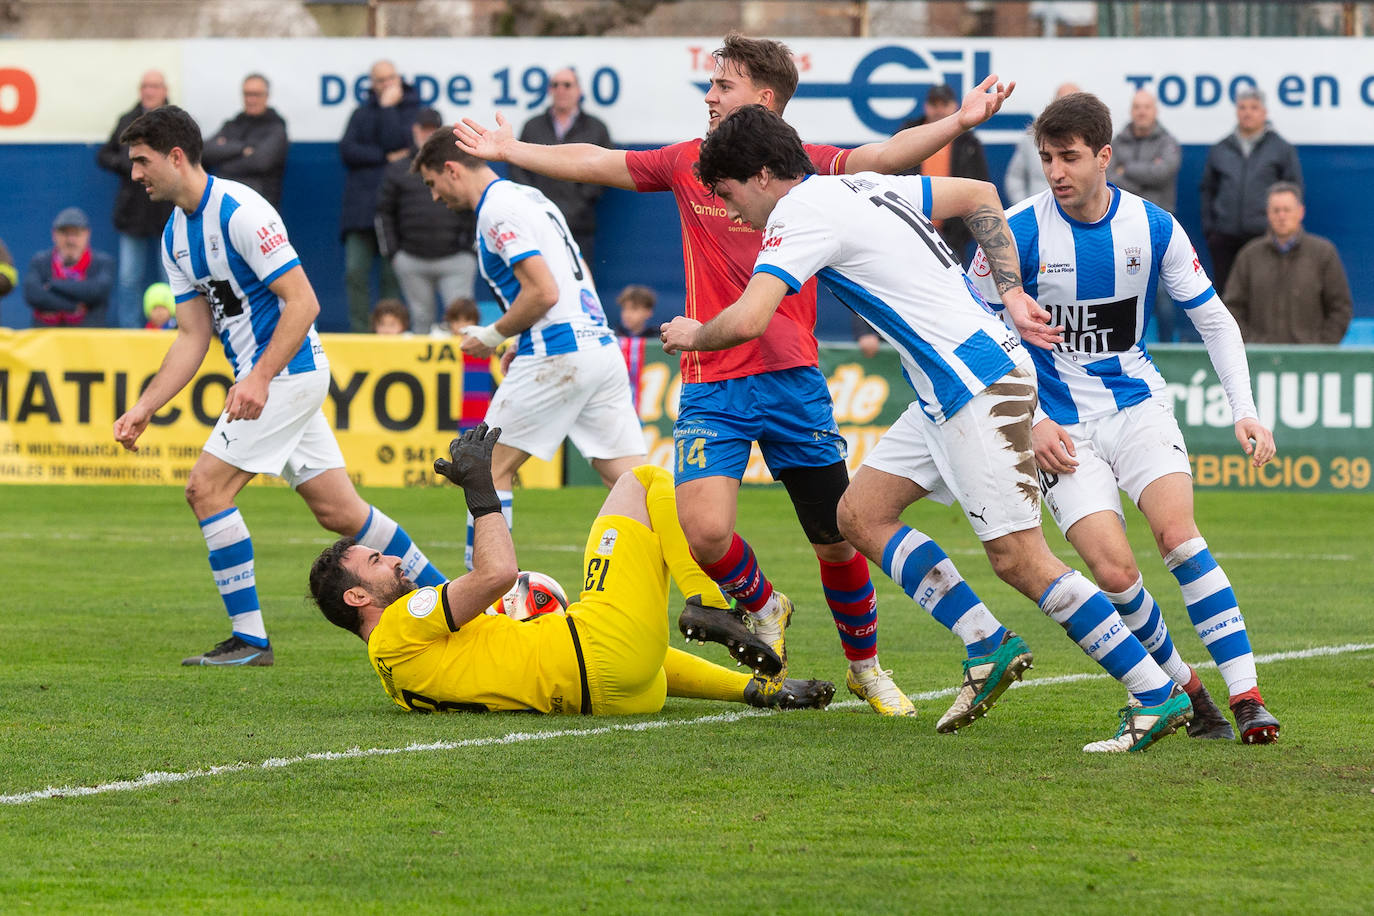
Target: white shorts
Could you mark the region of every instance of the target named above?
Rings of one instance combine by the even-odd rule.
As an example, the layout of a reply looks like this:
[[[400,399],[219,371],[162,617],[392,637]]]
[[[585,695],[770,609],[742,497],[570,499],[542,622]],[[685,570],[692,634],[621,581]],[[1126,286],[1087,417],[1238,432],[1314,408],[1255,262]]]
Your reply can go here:
[[[1082,422],[1063,427],[1074,443],[1078,465],[1072,474],[1040,474],[1046,502],[1061,532],[1066,532],[1076,522],[1089,515],[1104,511],[1114,511],[1125,523],[1119,490],[1125,490],[1132,502],[1138,503],[1141,493],[1155,480],[1172,473],[1191,474],[1186,447],[1169,401],[1162,397],[1154,397],[1106,417]]]
[[[241,470],[279,476],[294,488],[327,470],[346,466],[338,443],[320,408],[329,390],[330,374],[328,369],[317,369],[309,372],[273,378],[270,383],[267,401],[258,419],[230,421],[222,414],[204,446],[204,451]]]
[[[502,429],[500,443],[547,461],[552,459],[564,439],[568,437],[587,459],[616,458],[646,454],[643,431],[631,394],[625,361],[617,346],[604,346],[557,355],[516,357],[496,391],[485,417],[487,424]]]
[[[1017,531],[1032,529],[1041,525],[1040,492],[1030,437],[1036,394],[1034,379],[1025,369],[1015,369],[980,393],[940,425],[931,420],[917,402],[913,402],[881,438],[862,464],[909,480],[930,492],[930,498],[947,505],[957,499],[980,541],[989,541]]]

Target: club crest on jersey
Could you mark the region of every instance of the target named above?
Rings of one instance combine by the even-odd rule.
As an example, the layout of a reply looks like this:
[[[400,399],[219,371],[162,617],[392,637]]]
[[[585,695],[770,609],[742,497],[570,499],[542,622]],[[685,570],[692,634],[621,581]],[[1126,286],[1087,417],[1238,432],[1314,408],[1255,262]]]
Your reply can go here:
[[[609,556],[613,553],[614,547],[618,537],[618,530],[614,528],[609,528],[602,534],[595,553],[601,556]]]
[[[413,617],[422,618],[428,616],[438,603],[438,592],[433,588],[422,588],[413,593],[407,602],[407,610]]]
[[[1128,276],[1133,276],[1139,273],[1141,268],[1141,247],[1127,247],[1123,250],[1126,260],[1126,272]]]
[[[212,235],[208,237],[208,247],[210,252],[214,254],[219,254],[220,237],[217,235]]]

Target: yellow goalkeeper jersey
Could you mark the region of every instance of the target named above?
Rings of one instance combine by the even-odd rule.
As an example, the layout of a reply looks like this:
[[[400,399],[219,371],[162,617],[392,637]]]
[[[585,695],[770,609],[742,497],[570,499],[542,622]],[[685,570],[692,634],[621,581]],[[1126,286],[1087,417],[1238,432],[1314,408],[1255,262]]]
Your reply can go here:
[[[387,607],[368,639],[368,655],[388,695],[400,706],[419,711],[485,710],[528,711],[578,715],[582,701],[581,674],[567,618],[555,612],[522,623],[503,615],[481,615],[454,629],[444,587],[423,587],[404,595]]]

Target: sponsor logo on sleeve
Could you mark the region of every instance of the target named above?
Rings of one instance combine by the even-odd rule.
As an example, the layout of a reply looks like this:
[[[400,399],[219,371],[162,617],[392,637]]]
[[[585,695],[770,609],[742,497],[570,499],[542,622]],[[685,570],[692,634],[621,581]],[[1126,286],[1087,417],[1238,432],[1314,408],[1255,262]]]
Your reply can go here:
[[[596,553],[601,556],[610,556],[613,552],[618,536],[618,530],[614,528],[608,528],[603,533],[597,546]]]
[[[975,277],[986,277],[990,276],[991,270],[990,264],[984,251],[979,248],[971,266],[971,270]]]
[[[261,254],[265,256],[287,244],[287,236],[278,222],[274,220],[258,228],[255,233],[257,238]]]
[[[407,602],[406,609],[414,617],[422,619],[428,616],[438,604],[439,600],[437,590],[431,587],[426,587],[418,590],[411,595]]]

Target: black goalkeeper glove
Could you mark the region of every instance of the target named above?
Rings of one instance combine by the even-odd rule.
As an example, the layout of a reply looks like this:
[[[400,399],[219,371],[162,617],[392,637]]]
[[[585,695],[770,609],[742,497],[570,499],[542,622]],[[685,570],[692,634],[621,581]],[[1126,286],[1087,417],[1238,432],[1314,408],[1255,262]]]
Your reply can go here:
[[[434,461],[434,471],[463,489],[468,510],[474,519],[486,514],[501,512],[501,506],[491,475],[492,452],[501,432],[499,428],[489,429],[485,422],[451,441],[449,448],[451,461],[440,458]]]

